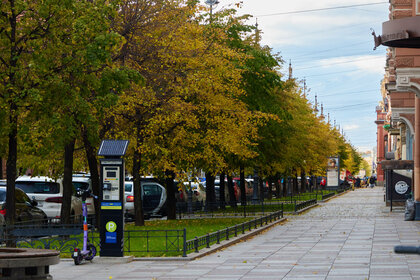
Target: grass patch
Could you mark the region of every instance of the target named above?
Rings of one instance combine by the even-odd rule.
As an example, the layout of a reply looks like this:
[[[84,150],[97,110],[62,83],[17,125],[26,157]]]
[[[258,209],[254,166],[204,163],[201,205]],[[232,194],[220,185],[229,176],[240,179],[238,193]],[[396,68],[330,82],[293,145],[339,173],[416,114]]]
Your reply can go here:
[[[176,220],[160,220],[146,221],[145,226],[141,227],[136,226],[132,223],[125,224],[125,230],[130,232],[125,232],[125,248],[129,247],[130,252],[126,249],[125,255],[132,255],[136,257],[153,257],[176,256],[182,256],[183,240],[183,229],[186,228],[187,240],[214,232],[251,220],[253,218],[219,218],[192,219]],[[44,248],[44,244],[49,244],[49,248],[60,249],[60,258],[71,258],[71,253],[75,247],[83,247],[83,234],[71,236],[65,241],[53,238],[40,240],[33,240],[28,247],[37,248]],[[95,233],[89,236],[90,241],[95,244],[98,251],[97,255],[99,255],[99,233]],[[130,241],[126,240],[130,234]],[[165,230],[172,230],[167,232]]]
[[[272,201],[276,201],[283,202],[288,203],[286,202],[292,203],[296,200],[297,201],[305,201],[314,199],[321,200],[322,196],[330,193],[336,193],[335,191],[329,190],[321,190],[317,192],[312,192],[304,193],[292,196],[277,198],[272,199]]]

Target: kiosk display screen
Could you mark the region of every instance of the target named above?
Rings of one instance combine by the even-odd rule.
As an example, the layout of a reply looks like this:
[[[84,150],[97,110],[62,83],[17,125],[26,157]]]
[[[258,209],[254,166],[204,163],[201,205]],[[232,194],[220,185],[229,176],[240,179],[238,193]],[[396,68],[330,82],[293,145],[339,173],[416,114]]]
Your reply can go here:
[[[110,167],[104,166],[103,174],[105,175],[103,179],[103,184],[106,185],[111,186],[103,190],[103,200],[120,200],[120,180],[119,176],[120,172],[119,171],[120,167]]]

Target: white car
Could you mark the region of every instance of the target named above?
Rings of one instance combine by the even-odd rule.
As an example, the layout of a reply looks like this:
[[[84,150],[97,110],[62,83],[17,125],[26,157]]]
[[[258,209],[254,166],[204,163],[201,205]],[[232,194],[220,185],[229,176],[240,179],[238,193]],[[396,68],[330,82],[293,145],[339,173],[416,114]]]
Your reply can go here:
[[[142,199],[143,209],[145,217],[156,216],[165,211],[165,206],[167,197],[166,190],[163,186],[158,183],[151,180],[141,181]],[[134,217],[134,190],[132,181],[125,181],[125,216],[129,218]]]
[[[55,180],[51,178],[43,176],[34,177],[26,176],[19,176],[16,181],[16,187],[21,189],[33,200],[37,200],[37,207],[43,210],[46,214],[48,218],[60,218],[61,212],[62,201],[63,193],[63,188],[62,179]],[[73,195],[71,199],[71,216],[78,216],[82,215],[82,203],[80,198]]]

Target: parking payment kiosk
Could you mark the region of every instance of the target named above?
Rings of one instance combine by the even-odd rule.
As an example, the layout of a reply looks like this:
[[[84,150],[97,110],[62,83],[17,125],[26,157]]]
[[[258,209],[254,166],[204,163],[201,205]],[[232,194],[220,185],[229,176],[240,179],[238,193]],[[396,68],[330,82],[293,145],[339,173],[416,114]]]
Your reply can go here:
[[[97,154],[104,157],[100,159],[100,180],[101,184],[99,201],[100,205],[100,256],[111,257],[123,257],[124,239],[124,180],[125,176],[124,163],[122,156],[124,156],[128,145],[128,140],[103,140]]]

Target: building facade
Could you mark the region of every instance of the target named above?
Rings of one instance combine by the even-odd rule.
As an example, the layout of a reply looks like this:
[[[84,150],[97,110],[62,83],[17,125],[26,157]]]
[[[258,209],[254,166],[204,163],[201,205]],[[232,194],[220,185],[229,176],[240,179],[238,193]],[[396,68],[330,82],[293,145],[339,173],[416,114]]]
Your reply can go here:
[[[420,16],[420,0],[390,0],[390,9],[389,20],[383,23],[382,35],[375,38],[375,46],[384,45],[389,47],[386,62],[384,82],[385,94],[379,108],[377,108],[378,140],[378,154],[377,158],[378,162],[384,159],[395,159],[394,165],[398,165],[399,160],[403,165],[410,160],[414,160],[414,171],[412,172],[414,196],[416,203],[416,219],[420,220],[420,141],[414,141],[420,138]],[[383,120],[383,127],[385,131],[380,131],[379,119]],[[391,166],[388,161],[387,166]]]

